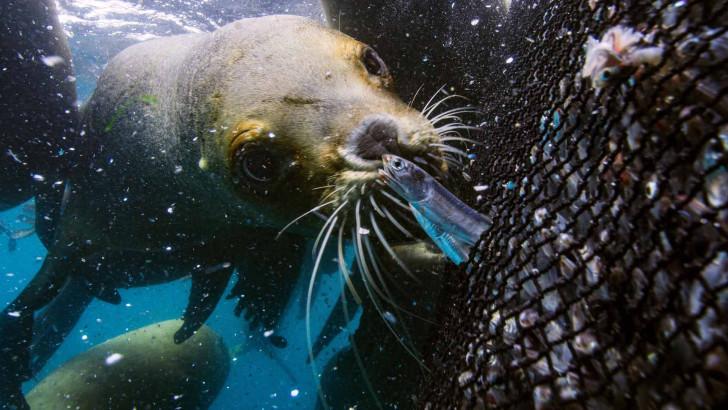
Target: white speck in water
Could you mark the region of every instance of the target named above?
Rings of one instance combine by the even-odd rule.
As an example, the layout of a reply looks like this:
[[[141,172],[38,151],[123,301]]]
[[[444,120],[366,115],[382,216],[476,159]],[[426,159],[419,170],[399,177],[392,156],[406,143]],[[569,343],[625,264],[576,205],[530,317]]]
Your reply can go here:
[[[35,181],[41,182],[45,181],[45,177],[43,175],[37,174],[33,174],[32,177]]]
[[[510,57],[506,59],[506,64],[511,64],[514,60],[514,58],[512,57]]]
[[[276,134],[272,132],[269,132],[268,135],[269,138],[275,138],[276,136]]]
[[[473,18],[470,22],[471,26],[477,26],[479,24],[480,20],[479,18]]]
[[[12,312],[8,312],[8,316],[15,317],[20,317],[20,312],[18,311],[10,311]]]
[[[389,311],[385,311],[382,315],[385,320],[391,324],[394,325],[397,323],[397,320],[395,316]]]
[[[168,251],[172,251],[173,247],[172,249],[172,246],[168,246],[170,245],[166,246],[165,245],[164,250],[170,252]]]
[[[178,174],[182,172],[183,168],[182,166],[178,165],[176,165],[174,169],[174,174]]]
[[[108,366],[112,365],[120,361],[124,357],[122,354],[116,353],[112,353],[112,354],[106,357],[105,362]]]
[[[484,191],[488,189],[488,185],[477,185],[472,188],[477,192],[481,192]]]
[[[88,340],[88,336],[84,334],[84,335],[81,336],[81,338],[83,341],[87,341]]]
[[[15,274],[11,272],[7,272],[6,275],[8,277],[14,277],[15,275]]]
[[[272,330],[266,330],[263,334],[266,338],[271,336],[272,334],[273,336],[274,331]]]
[[[174,395],[173,398],[173,400],[178,400],[182,398],[184,396],[181,394],[177,394],[179,395]]]
[[[169,206],[171,207],[168,207],[166,211],[167,211],[168,214],[173,214],[174,212],[174,206]]]
[[[65,62],[65,60],[60,56],[56,55],[52,55],[50,56],[43,56],[41,57],[41,61],[46,65],[50,67],[53,67],[59,64],[61,64]]]
[[[132,304],[131,303],[127,303],[126,302],[125,307],[132,307]]]
[[[360,227],[358,231],[359,234],[362,235],[367,235],[371,232],[367,229],[362,227]]]
[[[298,396],[300,392],[299,389],[294,389],[290,391],[290,396],[295,398],[296,397]]]

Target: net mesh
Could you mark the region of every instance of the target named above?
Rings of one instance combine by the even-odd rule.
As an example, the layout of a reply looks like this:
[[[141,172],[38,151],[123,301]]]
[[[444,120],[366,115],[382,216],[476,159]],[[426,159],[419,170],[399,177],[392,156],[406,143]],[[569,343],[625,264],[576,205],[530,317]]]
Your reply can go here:
[[[493,218],[494,224],[474,249],[466,265],[451,275],[454,284],[430,361],[432,370],[420,399],[424,408],[560,408],[564,407],[717,408],[728,404],[728,361],[726,339],[728,296],[728,110],[728,1],[514,2],[502,31],[504,47],[520,69],[505,75],[494,68],[488,75],[501,81],[485,95],[485,147],[479,151],[472,170],[480,186],[477,209]],[[620,26],[644,34],[644,42],[661,47],[662,54],[656,63],[640,65],[598,90],[581,74],[590,35],[599,39],[611,28]]]

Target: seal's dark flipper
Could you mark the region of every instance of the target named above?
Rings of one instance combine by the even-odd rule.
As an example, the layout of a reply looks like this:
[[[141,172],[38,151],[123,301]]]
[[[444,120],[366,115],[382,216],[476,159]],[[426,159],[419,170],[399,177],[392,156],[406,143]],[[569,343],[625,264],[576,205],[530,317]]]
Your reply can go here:
[[[34,313],[53,300],[64,285],[67,275],[59,259],[49,255],[44,262],[40,270],[27,286],[23,290],[0,314],[0,377],[1,393],[8,392],[0,398],[0,404],[4,404],[5,397],[15,397],[20,390],[21,384],[32,376],[30,365],[30,349],[33,333]],[[13,401],[8,404],[20,408],[28,405],[22,399]]]
[[[251,330],[262,327],[268,330],[274,329],[287,305],[294,288],[297,282],[301,263],[305,249],[305,240],[297,235],[287,234],[274,240],[262,241],[256,244],[256,254],[239,263],[237,270],[238,279],[228,298],[239,297],[234,313],[238,316],[245,309],[245,318],[249,321]]]
[[[100,300],[104,302],[116,305],[120,304],[122,300],[121,296],[116,288],[112,287],[108,287],[104,285],[90,285],[90,290],[93,295]]]
[[[178,344],[183,342],[193,335],[193,333],[201,327],[213,311],[221,297],[226,287],[234,268],[230,265],[209,273],[200,272],[192,275],[192,287],[187,307],[183,316],[184,325],[174,334],[174,341]]]
[[[62,289],[59,295],[36,317],[33,329],[33,342],[31,346],[31,372],[36,375],[60,346],[67,335],[71,331],[86,308],[93,298],[84,279],[73,276]]]

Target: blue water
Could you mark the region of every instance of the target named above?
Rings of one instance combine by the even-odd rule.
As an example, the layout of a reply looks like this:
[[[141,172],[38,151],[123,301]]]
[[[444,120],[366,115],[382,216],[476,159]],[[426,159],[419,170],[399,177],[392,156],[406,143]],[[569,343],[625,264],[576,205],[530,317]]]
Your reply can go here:
[[[288,339],[288,347],[279,350],[268,343],[251,342],[247,322],[233,315],[235,300],[221,300],[207,324],[222,336],[226,345],[231,349],[242,344],[237,356],[232,359],[230,374],[224,387],[211,409],[241,408],[243,402],[246,409],[313,409],[317,394],[311,365],[306,364],[307,349],[304,314],[301,301],[302,293],[308,284],[313,261],[309,260],[302,268],[299,285],[282,320],[279,334]],[[189,278],[167,284],[119,291],[123,299],[120,306],[94,300],[59,349],[35,379],[24,386],[27,392],[40,380],[72,357],[108,339],[151,323],[180,317],[186,305],[190,284]],[[16,251],[9,252],[4,235],[0,239],[0,306],[5,306],[20,292],[40,267],[46,251],[37,236],[33,235],[18,241]],[[340,292],[340,281],[336,278],[337,264],[328,259],[321,270],[321,287],[315,298],[311,323],[314,336],[318,332]],[[334,340],[329,348],[319,356],[317,367],[319,373],[327,360],[346,343],[346,335],[341,334]],[[9,227],[19,228],[24,226],[15,221],[22,210],[22,206],[5,212],[0,212],[0,222]],[[261,340],[259,334],[252,340]]]

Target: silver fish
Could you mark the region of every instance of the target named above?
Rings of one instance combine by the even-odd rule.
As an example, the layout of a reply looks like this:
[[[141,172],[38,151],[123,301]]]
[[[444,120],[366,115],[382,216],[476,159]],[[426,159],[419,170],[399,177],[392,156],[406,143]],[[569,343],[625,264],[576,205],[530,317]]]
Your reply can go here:
[[[413,163],[403,158],[393,155],[383,155],[383,167],[379,172],[387,185],[408,202],[410,208],[416,219],[428,235],[441,250],[456,264],[460,264],[466,260],[472,247],[484,232],[492,227],[492,221],[487,217],[471,208],[459,199],[444,187],[433,177]]]

